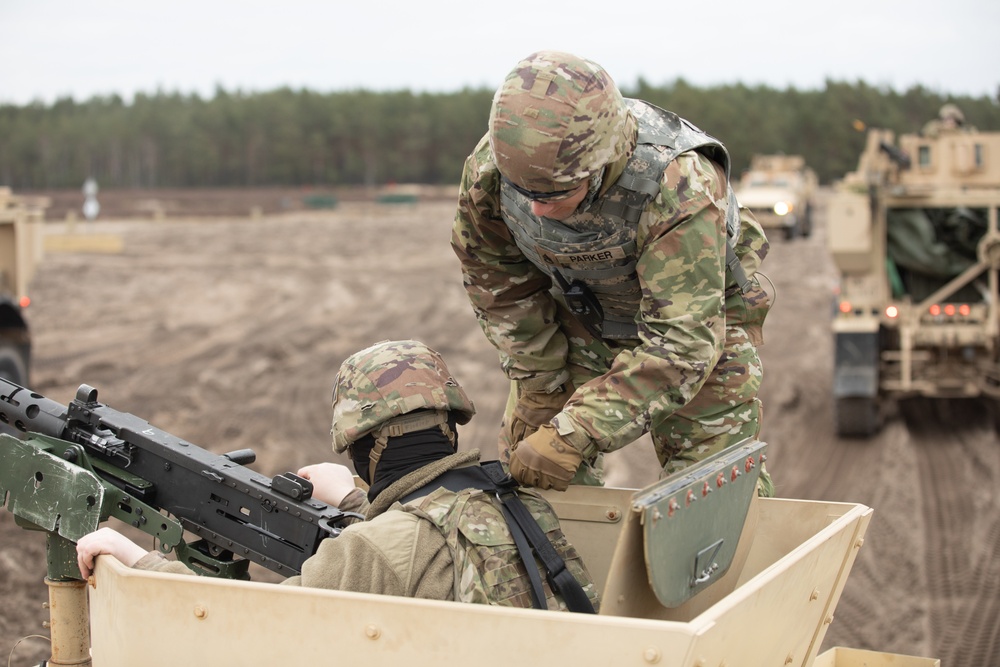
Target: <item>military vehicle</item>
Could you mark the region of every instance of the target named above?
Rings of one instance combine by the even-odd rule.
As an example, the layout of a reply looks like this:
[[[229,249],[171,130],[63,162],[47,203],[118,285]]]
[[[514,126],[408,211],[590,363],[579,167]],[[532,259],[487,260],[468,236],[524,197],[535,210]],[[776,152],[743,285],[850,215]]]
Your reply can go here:
[[[815,173],[807,166],[802,156],[777,154],[773,155],[756,155],[752,157],[750,167],[741,177],[735,189],[740,203],[749,208],[765,230],[780,230],[786,239],[793,239],[797,236],[807,237],[812,233],[814,200],[818,183]]]
[[[961,128],[937,130],[933,135],[903,134],[896,140],[892,131],[870,128],[857,169],[837,184],[828,206],[828,244],[840,276],[832,323],[835,346],[834,394],[837,433],[844,436],[868,437],[877,431],[888,407],[910,397],[937,399],[984,399],[994,407],[1000,399],[998,272],[1000,268],[1000,234],[997,217],[1000,206],[1000,133],[977,132]]]
[[[13,195],[9,187],[0,187],[0,377],[19,384],[26,384],[29,380],[31,349],[30,331],[24,315],[24,310],[30,302],[28,295],[28,286],[43,252],[41,223],[48,200],[44,198],[31,198]]]
[[[271,479],[245,469],[238,461],[253,462],[250,449],[216,457],[135,417],[98,403],[96,390],[84,384],[67,409],[25,388],[3,383],[0,418],[19,427],[21,438],[0,433],[0,497],[24,529],[47,532],[47,577],[51,664],[103,667],[193,664],[245,665],[308,664],[422,665],[465,664],[505,667],[515,663],[684,667],[787,665],[802,667],[935,667],[939,660],[838,647],[819,652],[871,519],[872,509],[860,504],[757,497],[758,478],[766,456],[766,443],[750,439],[641,490],[587,487],[545,493],[603,593],[599,614],[559,612],[282,586],[242,578],[253,571],[202,567],[196,577],[130,569],[109,556],[98,557],[93,577],[80,581],[73,543],[111,516],[159,539],[161,549],[180,551],[185,545],[175,513],[204,548],[204,563],[236,563],[244,557],[286,575],[302,560],[288,557],[289,547],[309,543],[283,531],[303,533],[302,526],[331,515],[290,472]],[[166,492],[163,480],[184,471],[185,493]]]

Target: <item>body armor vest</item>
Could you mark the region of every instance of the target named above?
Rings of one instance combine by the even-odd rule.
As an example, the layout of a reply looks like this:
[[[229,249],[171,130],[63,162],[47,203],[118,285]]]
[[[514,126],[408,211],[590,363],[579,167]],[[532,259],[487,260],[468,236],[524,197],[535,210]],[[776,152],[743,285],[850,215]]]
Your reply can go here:
[[[443,534],[452,556],[455,569],[455,600],[465,602],[532,608],[531,583],[502,509],[495,498],[482,490],[452,491],[446,488],[438,488],[419,503],[419,515],[432,522]],[[583,587],[584,592],[596,608],[598,601],[598,592],[589,577],[575,548],[569,544],[558,523],[558,519],[546,503],[529,492],[520,491],[518,495],[565,564],[566,568]],[[543,574],[543,586],[548,609],[566,609],[565,603],[555,595]]]
[[[739,205],[728,181],[730,162],[726,149],[720,142],[675,114],[638,100],[630,99],[625,101],[638,122],[637,145],[616,182],[585,211],[578,211],[564,221],[536,217],[531,212],[531,201],[504,182],[501,187],[501,214],[522,253],[554,281],[554,291],[597,337],[609,339],[636,339],[638,329],[635,321],[642,292],[635,269],[638,257],[636,238],[639,219],[649,202],[659,194],[664,170],[678,155],[691,150],[698,151],[724,168],[727,181],[726,199],[716,203],[726,212],[727,234],[727,274],[745,293],[750,286],[732,247],[740,229]]]

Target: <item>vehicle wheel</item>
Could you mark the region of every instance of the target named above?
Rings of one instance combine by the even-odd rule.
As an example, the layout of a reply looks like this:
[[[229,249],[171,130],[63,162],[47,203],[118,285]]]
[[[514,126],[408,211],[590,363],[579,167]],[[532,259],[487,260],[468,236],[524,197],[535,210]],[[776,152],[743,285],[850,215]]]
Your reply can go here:
[[[28,365],[27,361],[18,349],[14,346],[8,343],[0,343],[0,378],[10,381],[23,387],[27,384],[28,378]]]
[[[876,398],[872,397],[843,397],[836,399],[835,407],[835,417],[838,436],[848,437],[870,437],[878,431],[879,425],[879,416]]]
[[[1000,399],[987,399],[987,413],[990,417],[994,429],[997,434],[1000,434]]]
[[[798,232],[798,222],[797,224],[784,228],[784,238],[786,241],[790,241],[794,239]]]
[[[806,238],[811,236],[813,230],[812,215],[812,207],[807,205],[801,224],[801,235]]]

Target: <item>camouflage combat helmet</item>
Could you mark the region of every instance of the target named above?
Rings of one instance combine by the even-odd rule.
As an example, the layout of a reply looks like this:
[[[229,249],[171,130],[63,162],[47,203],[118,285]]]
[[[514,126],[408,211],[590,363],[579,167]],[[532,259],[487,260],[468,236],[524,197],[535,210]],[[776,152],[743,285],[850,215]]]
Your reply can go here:
[[[459,424],[467,424],[475,412],[475,407],[462,388],[453,377],[439,354],[418,341],[383,341],[352,355],[344,361],[337,375],[333,392],[333,418],[331,431],[334,450],[339,453],[344,452],[358,439],[370,433],[384,441],[388,437],[439,425],[446,434],[450,433],[447,421],[449,411]]]
[[[952,103],[946,103],[939,109],[939,119],[947,121],[951,121],[958,125],[963,125],[965,121],[964,114],[958,106]]]
[[[489,121],[489,144],[501,175],[517,188],[536,193],[559,192],[574,188],[623,155],[629,146],[629,114],[620,91],[605,70],[594,62],[567,53],[543,51],[528,56],[512,70],[494,96]]]

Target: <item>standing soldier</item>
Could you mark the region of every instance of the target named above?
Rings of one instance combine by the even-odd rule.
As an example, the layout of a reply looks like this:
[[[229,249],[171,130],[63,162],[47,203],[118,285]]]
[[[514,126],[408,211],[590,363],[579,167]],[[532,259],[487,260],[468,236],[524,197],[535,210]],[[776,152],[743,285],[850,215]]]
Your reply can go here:
[[[965,115],[958,106],[952,103],[946,103],[940,108],[938,117],[926,123],[921,132],[922,136],[932,138],[936,138],[945,132],[976,132],[976,128],[966,125]]]
[[[484,332],[497,349],[512,388],[500,434],[499,452],[519,482],[544,488],[564,489],[571,483],[602,483],[601,457],[650,432],[663,473],[667,475],[760,432],[761,405],[757,395],[763,373],[757,351],[771,298],[755,277],[769,247],[763,231],[747,210],[740,208],[729,185],[730,160],[724,145],[682,118],[642,101],[623,98],[610,76],[598,64],[567,53],[544,51],[528,56],[511,71],[494,96],[487,132],[465,163],[452,243],[461,263],[465,287]],[[761,493],[771,493],[767,476]]]

